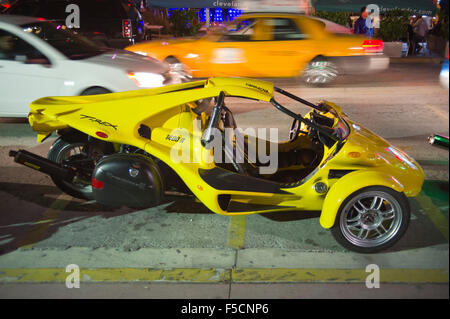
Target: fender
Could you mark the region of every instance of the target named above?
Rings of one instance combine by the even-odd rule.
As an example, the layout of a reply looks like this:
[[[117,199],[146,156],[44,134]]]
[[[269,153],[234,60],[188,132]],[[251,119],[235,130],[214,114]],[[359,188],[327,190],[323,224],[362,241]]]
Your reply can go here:
[[[399,182],[386,173],[382,172],[361,170],[346,175],[337,181],[330,189],[325,198],[320,219],[320,223],[323,228],[330,228],[334,226],[335,220],[339,209],[344,200],[353,193],[363,188],[371,186],[382,186],[390,188],[398,192],[403,192],[404,186]]]

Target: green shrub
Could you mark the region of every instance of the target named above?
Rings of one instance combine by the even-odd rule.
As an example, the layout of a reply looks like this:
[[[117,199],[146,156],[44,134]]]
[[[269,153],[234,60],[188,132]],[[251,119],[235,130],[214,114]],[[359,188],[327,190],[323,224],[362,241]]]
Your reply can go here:
[[[172,33],[175,37],[196,35],[200,29],[202,25],[199,23],[198,19],[197,10],[189,8],[185,9],[176,10],[172,11],[169,20],[171,24]]]
[[[448,41],[449,39],[449,12],[441,9],[439,9],[437,13],[437,14],[439,18],[439,27],[437,31],[437,35],[442,37],[443,38]]]
[[[350,16],[352,16],[352,12],[335,12],[317,11],[314,15],[320,18],[322,18],[336,23],[341,25],[346,26]]]
[[[406,10],[400,10],[392,10],[387,12],[382,18],[380,22],[380,27],[379,34],[383,41],[387,42],[391,42],[400,41],[404,38],[406,38],[407,34],[410,13]]]

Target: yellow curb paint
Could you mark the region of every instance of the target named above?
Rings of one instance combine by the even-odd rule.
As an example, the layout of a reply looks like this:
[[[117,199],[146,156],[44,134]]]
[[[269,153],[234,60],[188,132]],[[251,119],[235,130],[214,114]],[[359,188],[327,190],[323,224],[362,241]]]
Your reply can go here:
[[[442,213],[440,209],[432,202],[431,198],[425,195],[423,190],[415,199],[427,215],[434,225],[446,239],[448,242],[449,238],[449,224],[447,219]]]
[[[367,277],[370,273],[366,272],[365,269],[257,269],[247,268],[245,269],[238,269],[232,270],[232,282],[238,283],[239,282],[304,282],[365,282]],[[432,269],[380,269],[380,282],[399,283],[448,283],[449,279],[448,270]]]
[[[67,206],[72,199],[72,197],[66,194],[61,194],[51,205],[44,213],[41,220],[35,223],[35,224],[27,234],[27,235],[19,241],[18,247],[23,250],[27,250],[32,249],[35,243],[43,239],[46,234],[51,226],[50,221],[56,220],[59,216],[61,211]]]
[[[245,237],[246,216],[233,216],[229,218],[231,219],[230,220],[228,232],[227,243],[228,246],[236,249],[240,249],[244,247]]]
[[[148,281],[181,282],[190,282],[194,283],[199,282],[203,283],[226,282],[230,281],[231,270],[219,269],[199,269],[189,268],[171,269],[167,270],[161,269],[133,268],[101,268],[97,269],[80,269],[80,282],[125,282]],[[24,268],[20,269],[0,269],[0,282],[5,283],[36,282],[65,282],[70,273],[61,268]]]
[[[208,283],[230,282],[237,283],[251,283],[266,282],[271,283],[294,282],[365,282],[369,274],[363,269],[264,269],[260,268],[228,269],[203,269],[185,268],[165,270],[161,269],[129,268],[101,268],[97,269],[80,269],[80,282],[175,282]],[[380,282],[385,283],[449,283],[449,270],[436,269],[380,269]],[[68,275],[63,268],[24,268],[20,269],[0,269],[0,283],[20,283],[65,282]]]

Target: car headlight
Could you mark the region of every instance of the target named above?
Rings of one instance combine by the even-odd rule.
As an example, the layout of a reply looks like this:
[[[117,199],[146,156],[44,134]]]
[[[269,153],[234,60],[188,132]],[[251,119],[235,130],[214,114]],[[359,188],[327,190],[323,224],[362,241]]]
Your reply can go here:
[[[127,74],[129,78],[133,80],[139,87],[146,88],[154,88],[162,86],[165,80],[165,79],[161,74],[142,72],[128,72]]]
[[[134,53],[145,56],[149,56],[148,55],[146,52],[142,51],[134,51]]]

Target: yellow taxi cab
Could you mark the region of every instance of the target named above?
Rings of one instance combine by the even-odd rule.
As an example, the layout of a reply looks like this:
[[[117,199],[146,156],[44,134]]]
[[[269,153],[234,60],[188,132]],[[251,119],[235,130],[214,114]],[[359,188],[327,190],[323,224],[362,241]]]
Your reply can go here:
[[[153,57],[161,61],[165,61],[178,71],[183,70],[194,77],[231,76],[268,78],[283,77],[299,77],[308,83],[329,83],[342,73],[364,73],[370,71],[387,69],[390,60],[383,54],[383,41],[373,40],[350,34],[338,34],[329,30],[330,21],[298,14],[288,13],[248,13],[237,18],[226,33],[219,35],[210,35],[197,39],[145,42],[128,47],[127,50]]]

